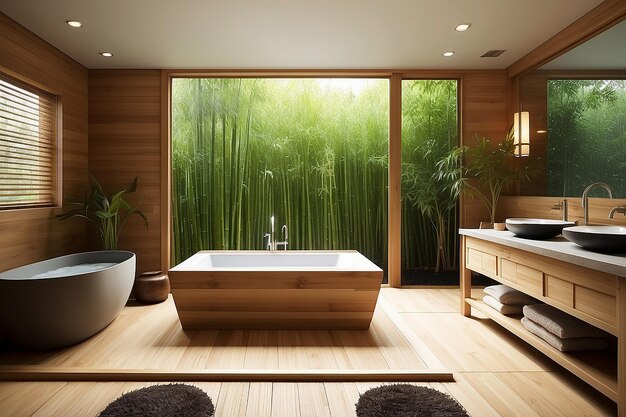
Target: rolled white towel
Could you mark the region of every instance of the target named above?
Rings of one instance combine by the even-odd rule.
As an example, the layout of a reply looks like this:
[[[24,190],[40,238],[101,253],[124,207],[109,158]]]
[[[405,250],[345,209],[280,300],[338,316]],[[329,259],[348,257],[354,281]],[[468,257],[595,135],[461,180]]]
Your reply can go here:
[[[608,346],[608,340],[604,337],[591,337],[569,338],[566,339],[560,338],[550,332],[539,324],[536,323],[525,316],[521,320],[522,325],[530,332],[534,334],[558,350],[562,352],[598,350],[605,350]]]
[[[558,337],[565,339],[570,338],[593,337],[605,337],[609,335],[606,332],[591,325],[556,308],[546,304],[525,305],[523,311],[524,315],[534,322],[540,325],[548,331]]]
[[[484,288],[483,292],[492,297],[499,302],[506,305],[518,305],[518,306],[530,304],[535,304],[539,302],[532,297],[520,291],[514,289],[505,285],[493,285]]]
[[[494,298],[489,295],[485,295],[482,300],[489,306],[500,312],[500,313],[505,315],[518,314],[522,314],[522,306],[508,305],[503,304],[499,302]]]

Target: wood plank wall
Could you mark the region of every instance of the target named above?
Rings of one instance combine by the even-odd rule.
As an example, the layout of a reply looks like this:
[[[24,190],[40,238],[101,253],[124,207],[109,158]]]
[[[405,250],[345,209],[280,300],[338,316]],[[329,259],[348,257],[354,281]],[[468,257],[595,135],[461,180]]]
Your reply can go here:
[[[62,148],[63,154],[62,190],[65,203],[76,197],[81,198],[87,183],[87,134],[88,130],[87,115],[87,90],[88,70],[0,12],[0,68],[10,72],[14,75],[42,85],[61,96],[63,112]],[[0,234],[2,241],[0,248],[0,271],[53,257],[84,250],[84,223],[78,219],[60,221],[54,217],[62,210],[58,208],[40,208],[36,209],[4,210],[0,211]]]
[[[562,211],[550,209],[556,204],[563,200],[563,197],[531,196],[502,196],[498,207],[497,216],[502,222],[508,217],[521,217],[555,219],[562,219]],[[626,217],[622,214],[616,213],[613,219],[608,219],[608,213],[613,207],[626,205],[626,199],[611,199],[607,198],[589,198],[589,224],[603,225],[613,225],[626,226]],[[578,221],[579,226],[583,224],[583,211],[581,197],[567,197],[568,205],[568,221]]]
[[[462,74],[461,105],[462,112],[461,117],[462,145],[471,146],[476,143],[476,135],[485,137],[494,140],[502,140],[512,125],[513,112],[509,98],[512,90],[512,82],[507,76],[506,71],[492,70],[494,71],[469,71]],[[465,228],[477,228],[481,221],[488,221],[488,213],[485,207],[478,199],[469,197],[463,193],[461,200],[460,227]]]
[[[160,269],[161,239],[160,220],[161,200],[161,72],[157,70],[89,70],[89,170],[101,183],[106,192],[116,191],[128,185],[135,176],[139,176],[137,193],[128,195],[129,201],[137,203],[148,219],[148,231],[140,219],[137,215],[130,219],[120,235],[119,248],[134,251],[137,255],[137,273]]]

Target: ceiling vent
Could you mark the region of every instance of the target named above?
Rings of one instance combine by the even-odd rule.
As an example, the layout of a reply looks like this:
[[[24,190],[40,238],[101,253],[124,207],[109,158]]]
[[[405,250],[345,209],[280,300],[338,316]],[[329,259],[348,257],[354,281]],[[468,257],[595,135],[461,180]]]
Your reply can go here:
[[[488,50],[488,51],[484,53],[481,57],[499,57],[501,54],[505,52],[505,50]]]

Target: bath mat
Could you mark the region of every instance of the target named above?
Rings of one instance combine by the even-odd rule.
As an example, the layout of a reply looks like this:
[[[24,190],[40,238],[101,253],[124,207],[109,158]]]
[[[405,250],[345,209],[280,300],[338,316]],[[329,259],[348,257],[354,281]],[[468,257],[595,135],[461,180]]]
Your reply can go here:
[[[194,386],[183,384],[169,384],[167,385],[156,385],[139,389],[125,394],[108,405],[105,410],[101,412],[100,417],[201,417],[214,417],[214,406],[209,396],[202,390]]]
[[[470,417],[461,405],[450,396],[433,389],[406,384],[392,384],[370,389],[361,395],[356,406],[356,413],[358,417]]]

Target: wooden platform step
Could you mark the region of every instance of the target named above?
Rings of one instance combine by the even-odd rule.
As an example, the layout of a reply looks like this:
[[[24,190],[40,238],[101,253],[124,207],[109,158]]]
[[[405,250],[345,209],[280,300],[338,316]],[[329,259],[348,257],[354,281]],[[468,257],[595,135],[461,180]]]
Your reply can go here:
[[[196,369],[185,370],[141,369],[94,369],[47,367],[28,365],[22,366],[0,366],[0,381],[146,381],[198,381],[233,382],[454,382],[453,372],[442,370],[406,370],[374,369],[370,370],[356,369],[339,370],[335,369],[314,370],[302,369],[254,369],[238,370],[226,369],[221,370],[215,369],[208,370]]]

